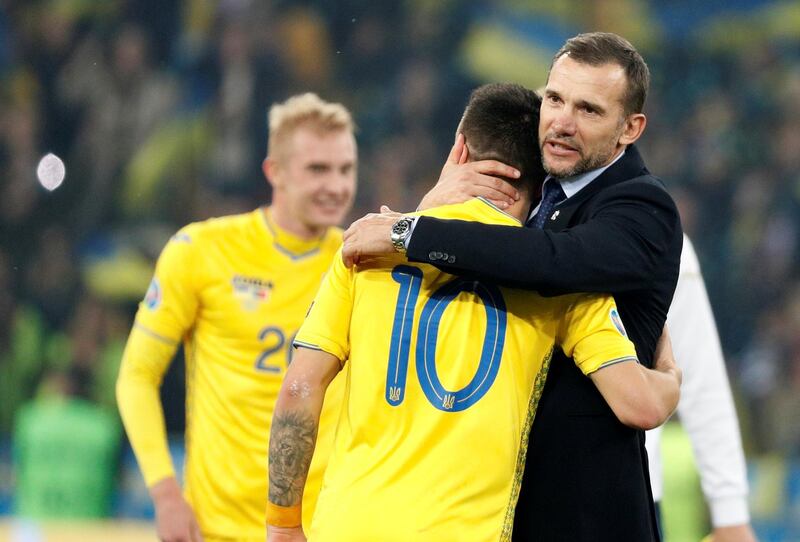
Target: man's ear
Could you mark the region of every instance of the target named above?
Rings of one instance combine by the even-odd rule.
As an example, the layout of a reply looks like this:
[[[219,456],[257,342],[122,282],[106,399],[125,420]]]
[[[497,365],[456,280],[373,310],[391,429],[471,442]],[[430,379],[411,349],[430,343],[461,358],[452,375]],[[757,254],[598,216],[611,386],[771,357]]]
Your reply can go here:
[[[630,114],[625,120],[622,133],[619,140],[619,144],[624,145],[629,145],[637,141],[644,131],[647,123],[647,120],[645,115],[641,113]]]
[[[265,177],[274,190],[279,188],[281,185],[281,177],[280,164],[274,159],[268,156],[262,161],[262,171]]]

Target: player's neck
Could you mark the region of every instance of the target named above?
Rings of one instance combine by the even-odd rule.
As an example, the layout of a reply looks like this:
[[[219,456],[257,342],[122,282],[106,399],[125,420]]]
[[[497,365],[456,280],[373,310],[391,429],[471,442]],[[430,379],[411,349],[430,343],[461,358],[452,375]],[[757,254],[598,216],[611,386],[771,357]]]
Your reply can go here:
[[[530,209],[531,201],[529,195],[523,191],[520,191],[520,199],[506,209],[504,211],[508,214],[518,219],[523,225],[526,223]]]
[[[271,221],[281,230],[292,235],[305,240],[312,240],[320,238],[325,234],[327,227],[323,226],[315,226],[307,224],[293,215],[286,207],[279,205],[272,204],[266,210]]]

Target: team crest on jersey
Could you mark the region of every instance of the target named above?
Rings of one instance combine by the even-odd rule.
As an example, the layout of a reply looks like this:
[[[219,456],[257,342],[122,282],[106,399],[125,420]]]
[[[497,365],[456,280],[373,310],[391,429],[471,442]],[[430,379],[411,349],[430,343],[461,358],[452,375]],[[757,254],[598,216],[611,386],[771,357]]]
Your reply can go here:
[[[144,305],[151,310],[155,310],[160,306],[162,298],[161,289],[158,280],[154,277],[151,281],[143,301]]]
[[[627,333],[619,314],[616,308],[610,309],[610,318],[612,322],[616,328],[623,336],[627,337]]]
[[[232,280],[234,294],[242,303],[245,310],[251,311],[256,309],[260,304],[265,302],[269,299],[274,286],[273,282],[255,277],[247,277],[240,275],[235,275]]]

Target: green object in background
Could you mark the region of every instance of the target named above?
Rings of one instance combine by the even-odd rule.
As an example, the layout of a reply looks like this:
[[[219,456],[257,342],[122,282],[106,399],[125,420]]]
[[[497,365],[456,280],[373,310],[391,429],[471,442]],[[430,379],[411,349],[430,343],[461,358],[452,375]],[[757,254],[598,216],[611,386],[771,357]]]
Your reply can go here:
[[[697,542],[710,532],[710,526],[689,438],[679,423],[671,422],[664,426],[661,439],[661,451],[664,475],[664,488],[661,509],[665,542]]]
[[[752,476],[750,501],[753,518],[762,521],[780,521],[782,514],[787,513],[788,518],[789,507],[784,508],[787,503],[791,502],[791,497],[787,491],[790,486],[791,475],[789,463],[786,458],[776,454],[768,454],[760,457],[751,462]]]
[[[37,519],[101,518],[108,515],[111,495],[114,483],[120,436],[118,423],[115,417],[97,405],[72,397],[48,397],[28,403],[19,410],[16,420],[13,443],[17,486],[15,494],[15,512],[23,517]]]
[[[47,329],[40,311],[29,305],[22,304],[15,308],[10,327],[8,345],[6,349],[0,348],[0,404],[0,436],[10,432],[14,414],[20,404],[30,399],[34,394],[36,384],[42,372],[52,369],[63,368],[71,356],[68,340],[63,332],[52,332]]]

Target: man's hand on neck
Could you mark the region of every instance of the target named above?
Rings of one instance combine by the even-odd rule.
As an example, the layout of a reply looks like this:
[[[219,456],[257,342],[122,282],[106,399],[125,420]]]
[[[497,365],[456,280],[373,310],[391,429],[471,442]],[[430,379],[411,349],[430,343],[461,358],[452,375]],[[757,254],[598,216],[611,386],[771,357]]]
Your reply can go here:
[[[464,202],[475,197],[484,197],[499,208],[505,211],[519,199],[519,191],[506,179],[518,179],[521,173],[514,168],[495,160],[470,161],[469,151],[463,134],[459,133],[435,186],[425,195],[417,209],[421,211],[447,204],[455,204]]]

